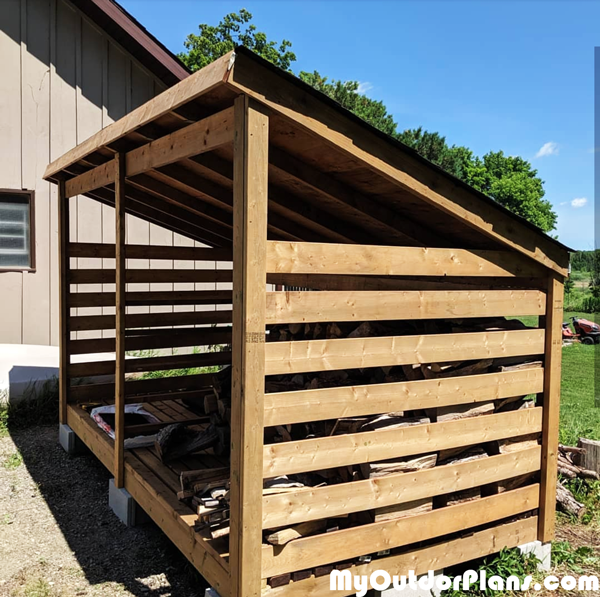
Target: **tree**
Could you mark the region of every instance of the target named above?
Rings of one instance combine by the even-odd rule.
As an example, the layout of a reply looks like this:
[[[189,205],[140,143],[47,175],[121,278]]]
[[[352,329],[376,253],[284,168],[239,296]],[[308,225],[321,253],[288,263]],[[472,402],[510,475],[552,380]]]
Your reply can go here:
[[[252,14],[245,9],[241,9],[239,13],[231,13],[227,15],[215,26],[204,24],[199,25],[199,35],[189,34],[184,43],[187,52],[180,53],[179,57],[190,70],[195,71],[200,69],[234,49],[238,45],[243,45],[277,66],[290,72],[291,63],[296,60],[296,55],[290,50],[292,43],[286,40],[279,42],[269,41],[265,33],[259,32],[254,24],[249,24],[252,19]]]

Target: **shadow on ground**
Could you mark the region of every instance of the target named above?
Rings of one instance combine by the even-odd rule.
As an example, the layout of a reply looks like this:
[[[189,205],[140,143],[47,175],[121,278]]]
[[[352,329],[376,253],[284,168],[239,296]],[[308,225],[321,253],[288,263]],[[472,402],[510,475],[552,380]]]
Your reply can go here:
[[[15,541],[29,531],[47,541],[55,533],[56,550],[50,549],[51,556],[45,556],[48,566],[61,566],[58,560],[75,560],[85,579],[84,587],[57,587],[52,595],[95,595],[103,585],[102,595],[135,595],[141,597],[168,595],[190,597],[204,594],[205,582],[157,526],[150,522],[135,528],[126,528],[108,507],[108,483],[110,475],[95,457],[88,451],[76,456],[68,456],[57,443],[57,425],[10,431],[10,438],[23,459],[21,475],[30,476],[33,481],[32,487],[38,489],[36,511],[16,515],[13,527],[0,531],[7,539],[13,531],[12,544],[4,545],[3,559],[15,546]],[[29,507],[26,501],[19,503],[18,490],[8,506],[14,511]],[[12,587],[9,595],[27,595],[14,589],[14,573],[7,586]],[[29,553],[23,553],[23,569],[27,567]],[[5,468],[0,467],[0,477],[12,473]],[[36,516],[40,517],[40,524],[35,524]],[[49,515],[41,500],[48,506]],[[49,519],[42,525],[41,518]],[[59,556],[59,550],[67,552]],[[62,584],[63,577],[55,585]]]

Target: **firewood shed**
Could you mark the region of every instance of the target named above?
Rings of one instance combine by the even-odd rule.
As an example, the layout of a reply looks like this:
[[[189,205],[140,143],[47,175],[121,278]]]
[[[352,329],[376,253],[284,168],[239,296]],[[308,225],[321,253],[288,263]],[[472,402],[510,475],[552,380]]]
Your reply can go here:
[[[438,569],[535,540],[553,539],[559,411],[563,282],[568,270],[569,249],[284,72],[241,47],[185,79],[66,153],[48,167],[44,178],[58,185],[61,285],[60,416],[204,576],[222,597],[330,595],[328,572],[339,567],[361,575],[382,568],[393,574]],[[182,422],[199,433],[219,416],[229,424],[230,445],[162,461],[154,447],[124,450],[124,439]],[[78,195],[114,208],[115,244],[69,240],[70,206]],[[182,246],[134,245],[125,243],[132,216],[176,233]],[[116,405],[114,442],[89,416],[91,404]],[[141,402],[160,422],[125,425],[124,407]],[[227,471],[215,501],[228,501],[215,517],[205,491],[214,486],[216,471]],[[227,366],[217,394],[213,372],[188,368]],[[106,358],[80,363],[81,355],[107,353]],[[181,482],[212,480],[187,492]],[[528,326],[515,318],[530,315]]]

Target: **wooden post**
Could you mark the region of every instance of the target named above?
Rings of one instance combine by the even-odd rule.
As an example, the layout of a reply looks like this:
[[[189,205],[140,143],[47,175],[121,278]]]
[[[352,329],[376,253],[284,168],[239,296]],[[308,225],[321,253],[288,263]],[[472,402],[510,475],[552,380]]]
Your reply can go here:
[[[232,394],[231,431],[231,494],[230,541],[231,597],[255,597],[261,594],[262,495],[265,346],[266,269],[268,151],[268,118],[244,95],[235,100],[234,168],[233,291]]]
[[[545,372],[543,402],[542,466],[538,539],[543,543],[551,541],[554,537],[556,501],[557,461],[559,428],[562,340],[563,296],[564,291],[562,278],[552,275],[548,282],[546,315],[545,320]]]
[[[59,343],[60,347],[59,366],[59,419],[61,424],[67,424],[67,411],[69,395],[69,384],[68,369],[70,362],[70,313],[69,300],[70,284],[69,229],[70,225],[69,210],[69,200],[66,196],[65,181],[59,181],[58,185],[59,237],[59,294],[60,303],[59,318],[60,336]]]
[[[126,225],[125,202],[125,154],[117,153],[115,157],[115,224],[116,228],[115,243],[115,262],[116,317],[115,326],[116,330],[115,351],[115,430],[114,469],[115,487],[120,488],[124,486],[124,444],[125,372],[125,293],[126,289],[125,276],[126,263],[125,258],[125,239]]]

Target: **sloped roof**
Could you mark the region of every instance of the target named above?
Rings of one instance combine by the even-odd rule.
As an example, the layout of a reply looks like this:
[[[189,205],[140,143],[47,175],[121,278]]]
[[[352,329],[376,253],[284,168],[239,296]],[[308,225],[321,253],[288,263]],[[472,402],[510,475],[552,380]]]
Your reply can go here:
[[[427,161],[408,147],[372,127],[324,95],[242,47],[200,70],[86,141],[49,166],[45,176],[50,180],[69,179],[108,162],[116,151],[130,151],[231,107],[236,96],[246,93],[269,112],[270,141],[269,170],[269,233],[271,238],[326,242],[347,242],[484,249],[511,248],[564,275],[568,264],[568,248],[489,198]],[[132,212],[214,246],[231,244],[232,168],[232,146],[222,146],[214,151],[168,164],[129,180]],[[108,204],[115,199],[109,179],[105,187],[89,195]]]

